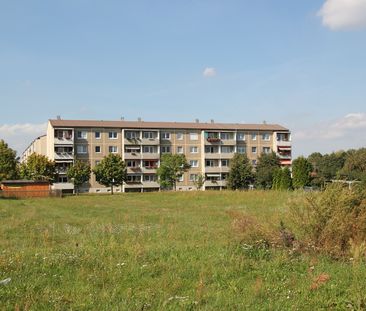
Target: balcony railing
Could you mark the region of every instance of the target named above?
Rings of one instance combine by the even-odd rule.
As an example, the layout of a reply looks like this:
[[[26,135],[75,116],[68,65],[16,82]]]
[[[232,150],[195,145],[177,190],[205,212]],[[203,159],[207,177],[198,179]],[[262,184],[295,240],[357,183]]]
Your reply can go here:
[[[56,152],[55,155],[55,160],[73,160],[74,156],[73,153],[65,152]]]
[[[68,138],[62,137],[55,137],[54,140],[54,144],[68,145],[72,145],[74,143],[72,137]]]

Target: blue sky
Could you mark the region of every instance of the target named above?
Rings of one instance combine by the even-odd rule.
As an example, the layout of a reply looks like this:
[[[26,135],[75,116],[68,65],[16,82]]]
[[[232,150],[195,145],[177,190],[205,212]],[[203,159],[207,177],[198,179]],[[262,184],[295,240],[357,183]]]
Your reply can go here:
[[[318,0],[296,1],[291,0],[221,1],[212,0],[160,1],[92,1],[88,0],[40,1],[0,1],[0,138],[5,138],[19,153],[37,135],[43,133],[46,120],[60,115],[66,119],[94,119],[115,120],[123,116],[129,120],[142,119],[153,121],[190,121],[197,118],[202,121],[259,123],[263,121],[285,125],[293,131],[294,155],[308,154],[314,151],[329,152],[334,150],[365,146],[366,116],[366,0]]]

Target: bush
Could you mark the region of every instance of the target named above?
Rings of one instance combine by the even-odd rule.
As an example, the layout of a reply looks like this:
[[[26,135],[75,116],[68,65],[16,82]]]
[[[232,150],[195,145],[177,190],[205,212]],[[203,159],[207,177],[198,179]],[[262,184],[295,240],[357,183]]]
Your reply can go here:
[[[290,205],[290,217],[293,222],[295,232],[304,244],[316,250],[338,258],[349,256],[355,246],[360,245],[366,241],[366,191],[360,187],[350,190],[340,184],[330,184],[324,192],[310,193],[305,193],[301,196],[297,197]]]

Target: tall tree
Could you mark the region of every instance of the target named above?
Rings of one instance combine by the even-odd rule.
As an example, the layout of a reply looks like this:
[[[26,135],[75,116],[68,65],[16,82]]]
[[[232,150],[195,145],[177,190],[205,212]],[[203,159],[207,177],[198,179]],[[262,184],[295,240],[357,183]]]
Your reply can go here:
[[[20,168],[20,176],[25,179],[34,180],[44,180],[52,182],[56,177],[56,173],[55,162],[50,160],[46,156],[34,153],[28,157],[26,162],[21,163]]]
[[[2,180],[9,179],[13,179],[17,178],[18,173],[17,170],[17,165],[16,152],[10,148],[9,148],[7,142],[6,144],[4,140],[0,140],[0,181]]]
[[[311,179],[312,165],[305,157],[301,156],[299,157],[293,161],[292,166],[293,184],[294,188],[298,189],[303,188],[306,186],[310,185]]]
[[[253,168],[249,161],[248,157],[244,154],[236,153],[232,159],[230,163],[230,169],[227,180],[227,187],[232,190],[243,189],[248,189],[249,185],[253,182]]]
[[[114,186],[122,185],[125,180],[126,180],[127,176],[127,171],[126,166],[121,156],[117,154],[112,154],[112,153],[105,157],[104,157],[102,161],[94,167],[93,172],[96,177],[96,181],[103,185],[107,187],[111,187],[111,193],[113,196],[113,190]]]
[[[343,167],[339,172],[339,176],[342,178],[349,180],[353,180],[366,181],[366,148],[362,148],[355,151],[349,152]]]
[[[164,154],[161,158],[160,166],[157,171],[158,176],[160,185],[164,188],[172,188],[176,191],[176,185],[179,179],[184,173],[184,172],[188,170],[190,166],[187,162],[185,155],[181,154]]]
[[[291,190],[292,188],[292,183],[291,172],[289,168],[287,167],[283,167],[285,168],[279,168],[274,171],[272,189],[277,190]]]
[[[70,179],[74,185],[76,194],[80,193],[79,192],[79,187],[90,179],[91,171],[90,165],[89,163],[84,161],[76,160],[73,166],[72,166],[68,169],[67,174],[68,179]]]
[[[267,153],[262,153],[260,157],[258,159],[258,164],[256,168],[256,172],[255,176],[256,180],[256,185],[258,188],[265,189],[271,189],[273,180],[274,173],[279,167],[280,169],[280,161],[277,155],[273,152],[272,153],[265,154]]]

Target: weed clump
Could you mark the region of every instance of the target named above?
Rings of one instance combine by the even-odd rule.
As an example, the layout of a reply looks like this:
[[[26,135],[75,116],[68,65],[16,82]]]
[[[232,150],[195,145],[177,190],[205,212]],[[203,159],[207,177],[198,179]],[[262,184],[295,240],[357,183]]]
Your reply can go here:
[[[306,193],[297,197],[290,202],[290,218],[293,224],[293,228],[297,237],[307,249],[312,249],[326,254],[336,258],[347,257],[357,255],[357,258],[365,258],[366,224],[366,190],[359,187],[351,190],[339,184],[331,184],[326,188],[324,192],[314,193]]]

